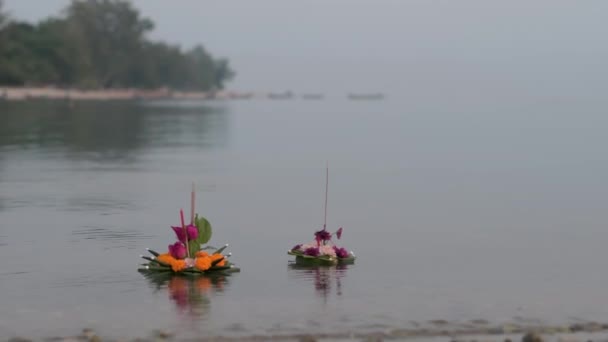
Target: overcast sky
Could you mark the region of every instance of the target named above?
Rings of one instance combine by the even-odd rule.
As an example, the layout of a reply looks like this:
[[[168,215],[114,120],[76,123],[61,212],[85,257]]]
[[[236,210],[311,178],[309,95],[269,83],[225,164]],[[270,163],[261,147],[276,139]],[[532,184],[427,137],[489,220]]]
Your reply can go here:
[[[214,54],[228,57],[238,73],[237,79],[230,86],[235,89],[308,91],[317,89],[338,92],[387,90],[406,87],[415,83],[430,84],[434,82],[489,81],[506,85],[529,84],[520,80],[527,77],[531,83],[540,82],[548,87],[555,87],[554,82],[565,77],[580,82],[599,82],[606,78],[608,19],[608,1],[542,0],[511,0],[507,1],[469,0],[253,0],[231,1],[191,0],[133,0],[135,7],[157,24],[152,37],[180,44],[186,48],[201,42]],[[35,20],[57,13],[69,0],[6,0],[6,6],[15,18]]]

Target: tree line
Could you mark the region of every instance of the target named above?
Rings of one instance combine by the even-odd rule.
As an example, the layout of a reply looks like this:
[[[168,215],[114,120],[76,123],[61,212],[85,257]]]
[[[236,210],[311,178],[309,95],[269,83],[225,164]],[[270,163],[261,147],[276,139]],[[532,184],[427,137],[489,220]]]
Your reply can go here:
[[[132,88],[153,89],[163,87],[179,90],[195,90],[208,91],[222,89],[226,81],[233,79],[234,75],[226,58],[215,58],[201,45],[185,51],[178,46],[151,40],[146,36],[154,27],[154,23],[140,14],[127,0],[74,0],[58,15],[34,24],[10,19],[4,11],[0,0],[0,85],[25,86],[52,85],[56,86],[98,89],[119,88]]]

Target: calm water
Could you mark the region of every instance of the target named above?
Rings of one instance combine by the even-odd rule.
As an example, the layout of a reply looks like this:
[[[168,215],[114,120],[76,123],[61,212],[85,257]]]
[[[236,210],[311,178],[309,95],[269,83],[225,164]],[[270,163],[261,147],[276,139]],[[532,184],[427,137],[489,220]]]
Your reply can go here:
[[[560,324],[580,319],[608,320],[606,261],[608,257],[608,181],[606,101],[583,99],[445,99],[440,103],[432,99],[391,96],[384,101],[357,102],[335,97],[322,101],[163,102],[144,104],[0,104],[0,283],[0,337],[69,335],[89,326],[108,336],[142,336],[157,328],[179,331],[182,336],[204,333],[232,335],[284,333],[362,331],[388,329],[438,319],[465,321],[479,318],[502,324],[522,318]],[[228,243],[241,273],[222,279],[154,281],[135,272],[146,247],[162,250],[175,239],[169,226],[178,223],[178,209],[188,207],[190,182],[198,183],[198,211],[209,219],[214,229],[212,244]],[[323,224],[324,162],[330,160],[329,228],[344,227],[343,245],[357,252],[357,263],[344,269],[299,269],[291,267],[285,251],[295,244],[312,240],[312,233]]]

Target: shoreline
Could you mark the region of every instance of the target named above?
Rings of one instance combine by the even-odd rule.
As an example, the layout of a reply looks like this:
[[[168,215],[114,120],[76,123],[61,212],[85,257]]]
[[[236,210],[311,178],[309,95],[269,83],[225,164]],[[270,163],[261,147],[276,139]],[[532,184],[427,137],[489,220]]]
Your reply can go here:
[[[264,99],[280,101],[285,100],[290,100],[298,98],[307,101],[321,101],[325,99],[325,93],[304,93],[297,95],[289,91],[283,93],[267,92],[250,92],[223,90],[219,91],[181,91],[164,88],[151,90],[139,89],[101,89],[87,90],[74,88],[42,87],[13,87],[0,85],[0,102],[7,101],[47,100],[62,101],[127,101],[150,100],[231,100]],[[347,93],[346,99],[353,101],[376,101],[384,99],[384,94],[380,93],[368,94],[364,93],[358,94]]]
[[[14,336],[3,341],[18,342],[25,342],[41,340],[46,341],[160,341],[168,340],[177,341],[239,341],[243,342],[264,341],[381,341],[388,340],[426,342],[474,342],[478,341],[491,342],[544,342],[548,341],[567,342],[603,342],[608,341],[608,324],[602,324],[594,322],[580,323],[563,326],[537,325],[517,325],[511,324],[499,326],[490,325],[484,322],[472,322],[468,324],[456,326],[446,322],[433,327],[421,328],[395,328],[384,331],[380,330],[365,332],[348,331],[331,333],[310,332],[304,333],[279,333],[235,335],[234,334],[214,335],[201,334],[194,336],[181,336],[177,332],[165,330],[155,330],[143,336],[137,337],[126,337],[106,336],[88,328],[83,329],[80,334],[62,337],[29,338],[25,336]]]
[[[139,100],[200,100],[223,99],[234,99],[251,98],[255,94],[227,91],[208,92],[198,91],[178,91],[166,89],[147,90],[137,89],[109,89],[87,90],[69,88],[43,87],[6,87],[0,86],[0,101],[54,100],[73,101],[116,101]]]

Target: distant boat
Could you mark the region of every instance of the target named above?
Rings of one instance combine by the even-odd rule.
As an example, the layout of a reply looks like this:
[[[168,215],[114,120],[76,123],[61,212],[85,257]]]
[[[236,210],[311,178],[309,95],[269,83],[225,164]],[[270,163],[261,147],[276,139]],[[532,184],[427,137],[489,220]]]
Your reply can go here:
[[[286,99],[290,99],[293,97],[293,93],[290,91],[288,91],[284,93],[269,93],[268,96],[269,99],[277,100]]]
[[[348,98],[351,100],[382,100],[385,96],[381,93],[372,93],[370,94],[348,94]]]
[[[230,100],[231,99],[249,99],[253,98],[254,94],[252,93],[233,93],[229,95]]]
[[[308,100],[319,100],[324,99],[324,95],[322,94],[303,94],[302,97],[303,99]]]

